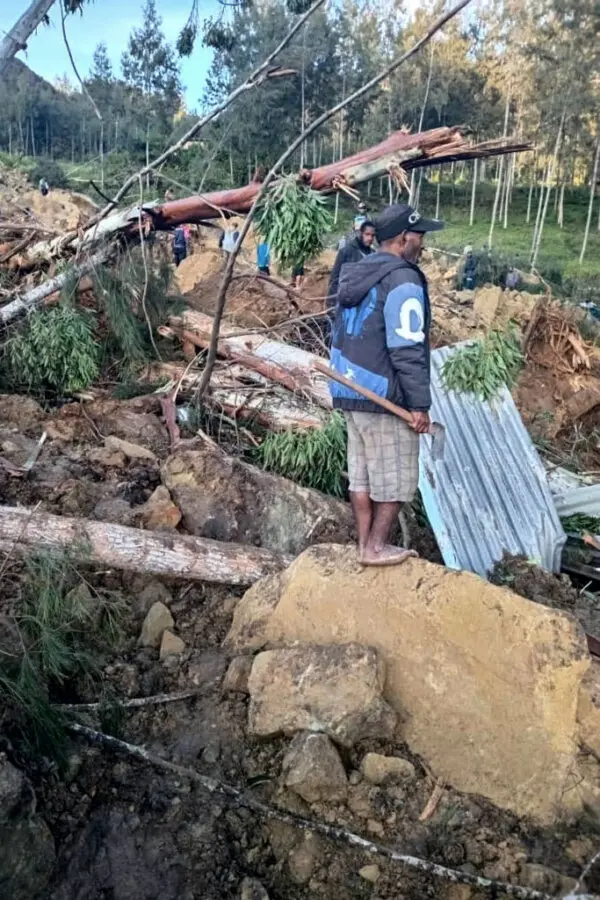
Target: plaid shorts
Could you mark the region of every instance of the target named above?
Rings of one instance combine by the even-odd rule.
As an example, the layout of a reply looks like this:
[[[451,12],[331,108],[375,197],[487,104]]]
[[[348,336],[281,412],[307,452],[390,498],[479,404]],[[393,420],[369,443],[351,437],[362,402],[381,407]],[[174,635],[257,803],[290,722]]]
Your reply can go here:
[[[348,452],[349,488],[351,492],[367,492],[374,502],[410,502],[414,497],[418,482],[419,435],[402,420],[392,414],[361,412],[345,412],[348,434]]]

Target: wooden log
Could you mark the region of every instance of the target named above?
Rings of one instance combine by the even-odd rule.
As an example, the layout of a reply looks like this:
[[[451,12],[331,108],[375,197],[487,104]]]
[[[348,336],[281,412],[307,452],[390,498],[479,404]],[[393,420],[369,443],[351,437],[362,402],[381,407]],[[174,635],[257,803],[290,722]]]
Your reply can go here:
[[[239,585],[249,585],[265,575],[281,569],[290,563],[291,559],[260,548],[171,533],[149,532],[134,528],[79,518],[69,518],[18,507],[0,507],[0,551],[21,556],[40,551],[60,552],[67,551],[81,563],[92,562],[127,571],[189,580]]]
[[[224,326],[221,330],[218,351],[220,355],[259,373],[269,380],[281,384],[289,390],[312,401],[324,409],[331,409],[332,405],[326,378],[314,372],[314,364],[322,358],[292,345],[262,335],[249,333],[242,336],[230,326]],[[197,311],[188,309],[180,316],[171,317],[169,323],[172,329],[187,340],[193,340],[197,346],[205,348],[209,345],[213,321],[211,317]]]
[[[234,418],[250,419],[270,429],[276,430],[315,428],[323,426],[324,414],[312,404],[303,402],[287,391],[271,383],[257,372],[233,364],[230,369],[215,372],[211,380],[210,390],[203,399],[209,406],[221,409]],[[203,371],[195,368],[188,369],[173,363],[155,363],[148,367],[142,379],[153,382],[167,378],[173,385],[181,383],[181,392],[193,393],[200,381]]]

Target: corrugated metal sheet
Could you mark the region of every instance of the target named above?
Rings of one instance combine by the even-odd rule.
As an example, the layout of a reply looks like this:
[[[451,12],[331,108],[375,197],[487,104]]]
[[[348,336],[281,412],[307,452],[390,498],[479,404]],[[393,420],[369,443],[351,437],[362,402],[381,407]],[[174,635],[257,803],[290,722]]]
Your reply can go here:
[[[600,518],[600,484],[572,489],[563,493],[554,495],[554,501],[557,512],[561,518],[570,516],[579,513]]]
[[[523,554],[548,570],[558,571],[565,537],[547,482],[543,465],[524,426],[510,393],[505,389],[492,404],[482,402],[471,396],[445,392],[441,383],[441,368],[444,361],[456,348],[445,347],[432,352],[432,417],[446,426],[445,459],[437,462],[432,461],[430,437],[422,437],[419,485],[427,512],[445,563],[449,568],[470,570],[484,576],[505,553]]]

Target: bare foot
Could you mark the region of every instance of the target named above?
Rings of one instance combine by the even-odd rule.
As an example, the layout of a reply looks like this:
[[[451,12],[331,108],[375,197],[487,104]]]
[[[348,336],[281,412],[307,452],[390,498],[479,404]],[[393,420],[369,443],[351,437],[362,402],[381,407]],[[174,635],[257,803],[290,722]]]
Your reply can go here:
[[[381,567],[386,566],[400,565],[409,558],[419,556],[414,550],[407,550],[403,548],[390,545],[385,545],[380,551],[376,551],[370,548],[366,548],[359,556],[360,562],[365,566]]]

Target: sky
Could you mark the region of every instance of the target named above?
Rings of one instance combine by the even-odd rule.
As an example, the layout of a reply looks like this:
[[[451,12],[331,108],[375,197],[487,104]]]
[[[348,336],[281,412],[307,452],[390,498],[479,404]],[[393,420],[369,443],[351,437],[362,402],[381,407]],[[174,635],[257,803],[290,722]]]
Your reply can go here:
[[[99,42],[105,41],[115,72],[119,73],[121,53],[125,50],[131,29],[141,24],[143,0],[97,0],[84,6],[83,15],[75,14],[67,18],[67,36],[79,71],[84,78],[90,67],[94,50]],[[67,73],[70,81],[75,81],[62,36],[59,12],[60,6],[57,1],[50,12],[50,27],[41,26],[29,42],[27,52],[17,54],[33,71],[51,82]],[[191,58],[182,60],[182,82],[185,87],[186,102],[190,110],[198,106],[203,90],[206,75],[212,59],[212,52],[198,41]],[[157,8],[163,19],[163,30],[169,42],[174,43],[188,16],[192,4],[191,0],[157,0]],[[0,36],[13,26],[19,15],[26,7],[28,0],[0,0]],[[202,15],[215,14],[220,7],[217,0],[201,0]]]
[[[127,45],[128,38],[132,29],[141,25],[143,0],[96,0],[85,5],[83,13],[69,16],[67,20],[67,36],[80,74],[85,78],[91,65],[94,50],[98,43],[105,42],[116,75],[120,70],[120,58]],[[30,38],[27,51],[18,55],[32,70],[50,82],[66,74],[72,83],[75,79],[64,43],[60,23],[60,5],[58,0],[50,11],[50,26],[40,26],[35,34]],[[212,50],[203,46],[199,39],[192,56],[182,60],[182,79],[187,107],[192,110],[199,106],[207,73],[212,59]],[[188,17],[193,0],[157,0],[157,8],[163,20],[163,30],[168,41],[174,44],[181,29]],[[29,0],[0,0],[0,36],[12,27],[20,14],[26,9]],[[200,0],[201,17],[214,15],[222,9],[217,0]],[[407,0],[405,7],[410,10],[418,6],[419,0]]]

